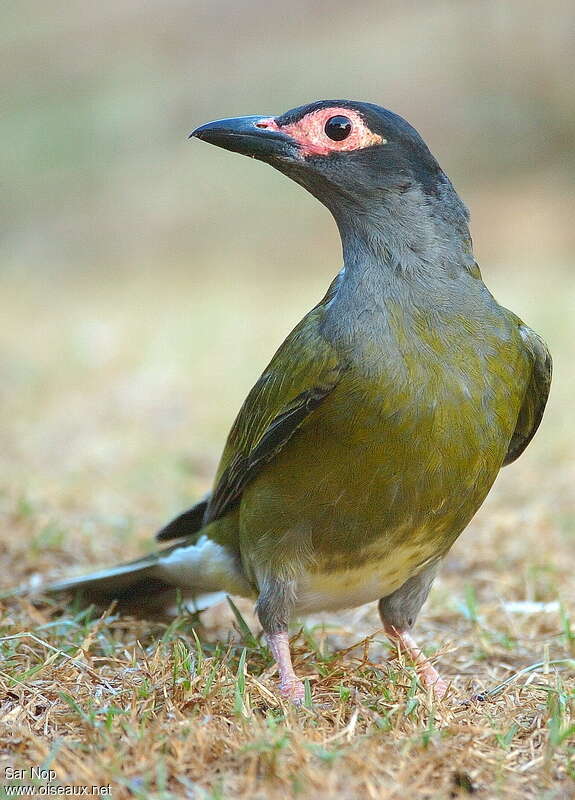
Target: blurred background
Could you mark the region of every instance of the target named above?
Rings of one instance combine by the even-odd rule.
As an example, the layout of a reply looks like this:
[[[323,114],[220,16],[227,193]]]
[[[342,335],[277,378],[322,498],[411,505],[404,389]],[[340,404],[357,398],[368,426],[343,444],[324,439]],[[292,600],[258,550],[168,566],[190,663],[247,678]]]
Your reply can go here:
[[[574,312],[575,83],[573,77],[575,6],[566,0],[378,2],[283,2],[211,0],[104,0],[100,2],[5,0],[0,13],[3,49],[0,169],[2,188],[0,379],[0,481],[3,509],[21,536],[8,527],[9,549],[27,548],[18,568],[28,570],[30,541],[37,544],[37,568],[50,551],[60,565],[138,552],[153,529],[208,487],[229,425],[244,396],[288,331],[321,295],[340,265],[340,246],[331,217],[313,198],[265,165],[187,139],[187,133],[200,123],[219,117],[257,113],[274,114],[322,97],[361,99],[384,105],[406,117],[422,134],[470,208],[477,257],[489,288],[549,340],[556,359],[556,382],[543,431],[504,488],[553,468],[567,531],[573,532],[573,428],[572,423]]]
[[[205,151],[185,139],[195,125],[217,117],[258,113],[274,114],[319,98],[348,98],[372,101],[395,110],[417,126],[472,208],[479,257],[492,263],[568,259],[574,245],[571,199],[575,166],[575,93],[572,73],[575,48],[575,8],[568,0],[492,2],[362,2],[357,8],[336,0],[308,3],[298,0],[283,3],[182,0],[55,1],[48,10],[39,0],[5,0],[2,13],[3,63],[0,167],[5,198],[1,258],[4,269],[40,276],[108,270],[181,269],[198,278],[217,268],[230,278],[230,252],[238,266],[273,280],[269,270],[281,272],[317,254],[335,270],[339,256],[330,220],[315,202],[268,170],[222,153]]]

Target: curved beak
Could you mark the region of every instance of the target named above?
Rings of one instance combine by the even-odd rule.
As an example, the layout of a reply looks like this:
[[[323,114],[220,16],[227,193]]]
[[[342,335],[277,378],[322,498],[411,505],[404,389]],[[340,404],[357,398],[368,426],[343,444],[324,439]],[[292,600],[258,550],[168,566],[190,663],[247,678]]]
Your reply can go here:
[[[220,120],[207,123],[197,128],[190,134],[189,138],[195,137],[228,150],[263,160],[282,159],[293,159],[298,153],[299,147],[293,138],[279,129],[273,118],[261,116],[247,116]]]

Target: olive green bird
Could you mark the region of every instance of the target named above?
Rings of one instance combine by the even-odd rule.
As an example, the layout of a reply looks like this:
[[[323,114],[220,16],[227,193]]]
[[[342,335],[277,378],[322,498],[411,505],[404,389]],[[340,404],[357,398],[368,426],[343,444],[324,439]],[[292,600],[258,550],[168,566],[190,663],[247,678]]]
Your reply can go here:
[[[447,686],[418,648],[410,632],[444,556],[482,504],[501,467],[514,461],[527,447],[541,421],[551,382],[551,358],[544,341],[515,315],[498,304],[484,284],[473,256],[466,208],[418,133],[403,118],[372,104],[347,101],[321,101],[272,117],[254,116],[217,121],[197,128],[191,136],[265,161],[307,189],[332,212],[341,234],[344,265],[324,296],[287,337],[247,397],[229,434],[211,493],[157,534],[160,540],[178,539],[172,547],[127,565],[53,585],[51,590],[80,590],[90,601],[170,604],[178,590],[192,597],[220,591],[256,599],[257,612],[279,670],[281,693],[299,702],[304,686],[293,671],[288,641],[288,622],[294,614],[356,606],[376,600],[387,635],[412,657],[423,683],[442,696]]]

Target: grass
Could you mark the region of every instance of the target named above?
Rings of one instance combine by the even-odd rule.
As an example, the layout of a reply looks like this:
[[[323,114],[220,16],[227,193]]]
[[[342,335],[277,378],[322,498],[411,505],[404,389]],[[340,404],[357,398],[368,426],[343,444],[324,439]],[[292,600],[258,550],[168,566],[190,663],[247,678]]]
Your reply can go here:
[[[569,417],[575,371],[570,360],[572,287],[561,271],[499,278],[499,296],[548,337],[557,362],[556,383],[545,424],[526,456],[503,472],[486,504],[451,552],[416,628],[423,646],[452,684],[449,696],[438,704],[420,687],[413,669],[385,642],[374,606],[294,622],[292,646],[297,670],[307,679],[304,708],[297,710],[277,698],[275,669],[248,602],[222,603],[199,617],[184,608],[174,619],[142,620],[70,605],[69,599],[4,598],[0,631],[0,780],[8,767],[28,769],[33,765],[55,770],[54,785],[111,786],[113,798],[385,798],[516,798],[562,800],[575,794],[575,589],[572,560],[575,531],[573,433]],[[12,279],[5,282],[6,311],[0,339],[3,417],[8,423],[0,433],[0,553],[4,587],[82,571],[136,555],[152,547],[150,533],[208,487],[227,426],[270,351],[320,291],[325,275],[268,286],[250,284],[234,291],[204,282],[192,292],[187,277],[120,279],[108,286],[68,281],[50,292]]]

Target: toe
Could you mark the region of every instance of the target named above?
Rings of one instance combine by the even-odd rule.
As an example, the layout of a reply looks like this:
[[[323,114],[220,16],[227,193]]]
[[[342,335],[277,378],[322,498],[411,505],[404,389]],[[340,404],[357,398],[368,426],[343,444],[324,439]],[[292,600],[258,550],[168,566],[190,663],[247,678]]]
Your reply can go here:
[[[299,680],[293,680],[280,683],[280,690],[282,697],[289,699],[297,705],[301,705],[305,695],[305,688],[303,682]]]

